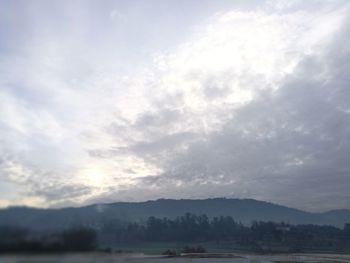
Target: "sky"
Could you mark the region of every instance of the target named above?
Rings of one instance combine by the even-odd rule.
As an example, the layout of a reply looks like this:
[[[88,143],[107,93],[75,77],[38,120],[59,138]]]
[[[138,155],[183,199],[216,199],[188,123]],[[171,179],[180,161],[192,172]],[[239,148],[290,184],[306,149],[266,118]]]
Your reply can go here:
[[[52,207],[79,206],[95,203],[154,200],[160,198],[254,198],[310,211],[323,211],[350,207],[350,1],[338,0],[247,1],[241,0],[134,0],[128,1],[92,0],[1,0],[0,5],[0,207],[17,206]]]

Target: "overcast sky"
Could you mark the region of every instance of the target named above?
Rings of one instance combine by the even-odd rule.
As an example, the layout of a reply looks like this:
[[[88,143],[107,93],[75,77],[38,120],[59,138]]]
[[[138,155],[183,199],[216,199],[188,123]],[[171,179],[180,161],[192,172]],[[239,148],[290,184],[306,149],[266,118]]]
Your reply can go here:
[[[73,0],[1,0],[0,5],[0,207],[19,205],[46,207],[76,206],[99,202],[134,201],[162,198],[202,198],[215,197],[254,198],[312,211],[320,211],[350,207],[350,1],[300,0],[289,1],[179,0],[85,1]]]

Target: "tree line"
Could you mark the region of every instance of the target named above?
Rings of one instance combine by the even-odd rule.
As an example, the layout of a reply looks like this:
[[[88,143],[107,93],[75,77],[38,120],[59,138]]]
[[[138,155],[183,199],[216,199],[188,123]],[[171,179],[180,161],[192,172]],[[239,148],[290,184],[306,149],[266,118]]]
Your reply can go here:
[[[295,225],[284,223],[254,221],[248,226],[236,221],[230,216],[224,216],[209,218],[205,215],[187,214],[172,219],[166,218],[149,217],[145,222],[128,222],[114,221],[98,226],[72,228],[58,233],[36,233],[23,228],[6,226],[0,227],[0,252],[13,251],[32,251],[36,252],[65,251],[89,251],[104,247],[118,248],[120,244],[130,244],[148,242],[175,242],[186,244],[210,242],[220,244],[231,244],[235,247],[255,251],[266,251],[282,250],[294,252],[299,251],[321,250],[336,251],[350,251],[350,222],[342,228],[324,225]]]
[[[284,223],[254,221],[248,226],[236,221],[230,216],[224,216],[209,218],[205,215],[197,215],[188,213],[173,219],[150,217],[145,222],[141,222],[109,224],[104,225],[100,230],[100,234],[101,238],[106,237],[109,243],[118,244],[144,242],[162,242],[195,243],[215,242],[218,243],[230,243],[236,245],[236,247],[255,251],[264,250],[271,250],[281,249],[287,251],[326,250],[333,251],[350,251],[350,222],[342,228],[326,225],[295,225]]]

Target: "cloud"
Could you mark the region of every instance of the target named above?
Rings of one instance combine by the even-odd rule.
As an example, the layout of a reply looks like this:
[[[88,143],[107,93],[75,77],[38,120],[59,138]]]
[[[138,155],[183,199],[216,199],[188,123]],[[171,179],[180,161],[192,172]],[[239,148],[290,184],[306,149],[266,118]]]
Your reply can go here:
[[[139,200],[162,197],[210,197],[217,196],[252,197],[309,209],[322,209],[346,206],[347,163],[349,114],[347,85],[348,79],[348,5],[342,1],[293,1],[284,6],[278,1],[267,1],[263,4],[211,5],[212,12],[191,5],[199,13],[188,15],[175,8],[174,13],[183,17],[183,23],[173,16],[148,19],[156,10],[147,8],[143,11],[133,5],[81,3],[56,3],[57,11],[39,1],[29,8],[26,4],[4,5],[2,20],[8,29],[0,28],[0,34],[10,32],[6,47],[0,47],[0,139],[0,177],[4,190],[0,196],[0,204],[19,204],[29,197],[27,204],[41,206],[56,206],[91,203],[96,201]],[[14,10],[22,15],[21,27],[17,27],[10,15]],[[161,38],[172,34],[171,44]],[[22,44],[13,45],[20,38]],[[301,195],[309,195],[306,201]]]
[[[191,144],[185,152],[174,156],[166,166],[164,179],[146,181],[146,182],[171,189],[175,185],[178,191],[189,197],[203,197],[221,194],[226,196],[241,197],[250,197],[277,202],[310,210],[328,209],[346,207],[349,196],[345,187],[349,182],[350,169],[346,160],[350,150],[348,135],[350,127],[349,105],[345,102],[348,95],[346,82],[349,63],[343,63],[349,59],[347,40],[348,25],[346,21],[340,31],[336,32],[333,42],[320,51],[304,55],[291,74],[287,74],[279,81],[277,89],[264,90],[251,101],[235,110],[233,116],[225,122],[221,129],[210,134],[205,140]],[[189,189],[195,189],[195,195]],[[215,189],[212,194],[210,189]]]
[[[217,99],[216,93],[208,95],[206,81],[201,81],[200,74],[192,72],[205,70],[206,66],[201,60],[198,65],[184,71],[192,73],[192,80],[201,82],[195,86],[187,86],[181,97],[192,96],[203,103],[199,109],[194,108],[193,104],[189,105],[191,113],[202,110],[201,117],[210,121],[223,122],[214,126],[208,134],[201,132],[203,125],[198,125],[197,136],[204,139],[189,143],[182,153],[175,152],[172,148],[168,148],[168,153],[171,157],[163,165],[164,173],[161,177],[147,176],[141,184],[151,185],[160,192],[165,192],[171,196],[202,197],[223,195],[238,197],[252,197],[286,204],[311,210],[345,207],[348,197],[344,186],[348,183],[348,168],[343,158],[348,155],[348,147],[345,143],[349,124],[347,109],[339,109],[340,101],[336,100],[330,101],[333,94],[342,93],[346,85],[337,83],[345,77],[346,69],[334,65],[334,50],[342,53],[341,57],[347,56],[346,40],[338,40],[339,36],[346,36],[347,26],[345,21],[341,32],[341,19],[333,14],[321,14],[331,20],[300,32],[286,32],[301,37],[300,43],[283,43],[282,56],[289,51],[294,55],[280,66],[284,69],[291,65],[290,71],[282,72],[276,67],[273,73],[257,66],[257,74],[254,69],[247,74],[235,74],[231,77],[223,78],[224,73],[216,79],[211,77],[210,84],[216,81],[223,85],[231,85],[228,92],[232,92],[232,80],[254,81],[255,75],[274,76],[267,81],[259,79],[251,87],[253,95],[238,106],[226,103],[227,94],[213,107],[212,101]],[[305,21],[296,21],[301,24],[308,20],[320,21],[321,16],[317,15],[311,19],[304,13],[301,17],[298,13],[294,19],[305,17]],[[335,23],[332,31],[328,31],[326,38],[321,29],[328,23]],[[271,57],[280,60],[280,53],[274,51]],[[197,55],[203,59],[212,48]],[[224,14],[232,19],[236,22],[237,14]],[[239,18],[250,18],[252,14],[238,14]],[[195,53],[190,55],[196,57],[195,49],[192,45],[189,49]],[[208,70],[203,74],[207,77],[213,72]],[[248,85],[244,82],[239,87],[246,89]],[[190,65],[183,60],[177,65]],[[181,76],[175,76],[174,81],[182,80]],[[195,122],[196,118],[192,115],[188,118]],[[333,42],[328,42],[331,37],[337,39]],[[187,95],[192,91],[197,95]],[[233,74],[228,69],[226,74]],[[304,203],[306,194],[308,202]],[[340,143],[344,149],[340,151]],[[344,74],[337,78],[340,72]],[[216,115],[210,115],[217,110]],[[339,100],[346,101],[339,96]],[[298,45],[307,45],[302,48]],[[202,90],[205,95],[201,97]],[[156,148],[150,147],[150,151]]]

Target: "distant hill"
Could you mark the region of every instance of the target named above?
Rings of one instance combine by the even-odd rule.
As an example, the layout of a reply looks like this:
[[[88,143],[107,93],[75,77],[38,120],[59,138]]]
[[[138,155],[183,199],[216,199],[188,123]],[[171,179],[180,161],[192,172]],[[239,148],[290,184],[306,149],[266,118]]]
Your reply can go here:
[[[180,200],[166,199],[160,199],[155,201],[137,202],[120,202],[108,204],[99,204],[75,208],[49,209],[39,209],[23,207],[15,207],[4,209],[0,209],[0,225],[17,225],[38,230],[56,230],[79,225],[90,226],[98,228],[100,225],[118,220],[123,221],[141,221],[147,219],[149,216],[173,218],[184,214],[188,212],[193,213],[198,215],[205,214],[210,217],[231,215],[236,221],[240,221],[245,224],[250,224],[253,220],[281,222],[282,221],[295,224],[327,224],[342,227],[345,222],[350,222],[350,210],[336,210],[323,213],[312,213],[266,202],[249,199],[237,199],[215,198],[213,199],[196,200],[184,199]]]

